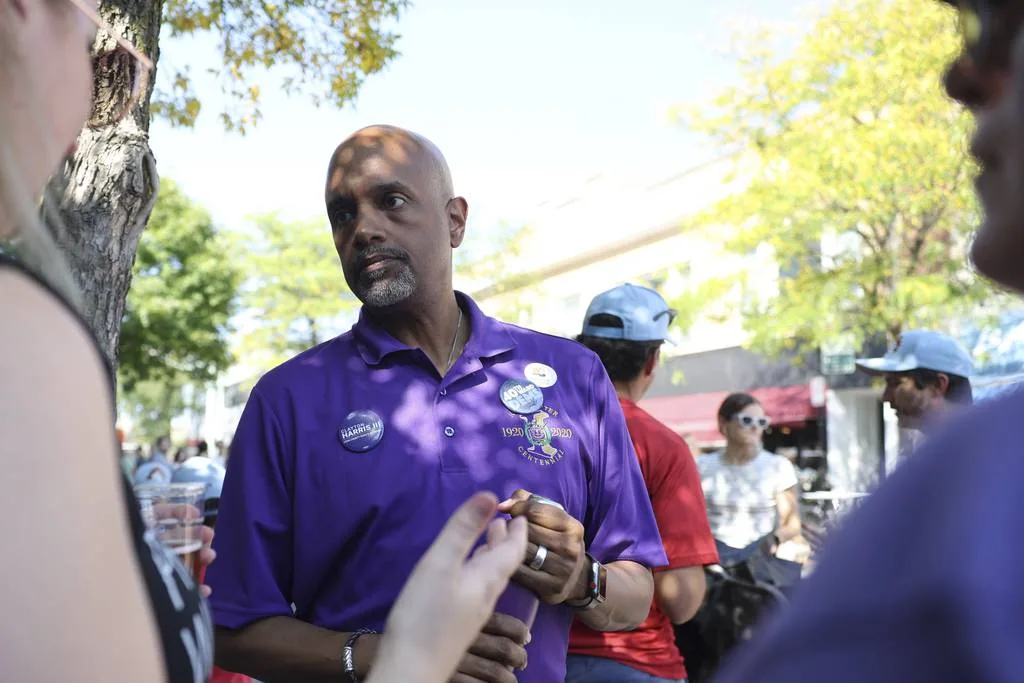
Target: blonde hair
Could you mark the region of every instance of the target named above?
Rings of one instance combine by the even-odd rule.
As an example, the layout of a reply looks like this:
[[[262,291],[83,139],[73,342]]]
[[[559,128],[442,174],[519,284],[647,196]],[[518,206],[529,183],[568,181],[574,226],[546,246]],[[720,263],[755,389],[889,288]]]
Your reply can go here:
[[[6,213],[1,219],[10,221],[10,225],[0,226],[1,234],[13,231],[11,246],[14,256],[59,293],[73,306],[80,310],[81,296],[71,274],[66,260],[54,240],[52,231],[44,224],[42,213],[51,221],[60,221],[59,203],[45,193],[41,205],[37,203],[32,190],[26,186],[14,148],[15,131],[3,102],[14,99],[4,93],[0,98],[0,205]],[[0,81],[11,87],[15,85],[20,57],[4,29],[8,22],[2,22],[0,26]],[[31,103],[37,102],[37,84],[29,82],[24,84]],[[43,117],[36,115],[30,118],[36,126]]]

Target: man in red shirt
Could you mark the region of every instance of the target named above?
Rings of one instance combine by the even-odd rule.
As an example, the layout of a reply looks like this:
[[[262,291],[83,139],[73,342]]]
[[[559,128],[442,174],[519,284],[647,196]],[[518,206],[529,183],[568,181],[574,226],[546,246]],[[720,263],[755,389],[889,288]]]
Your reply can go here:
[[[660,295],[651,289],[625,284],[601,294],[590,303],[579,341],[598,354],[615,385],[653,507],[670,565],[655,572],[655,595],[648,618],[634,631],[613,633],[592,631],[577,620],[571,631],[566,683],[603,683],[685,681],[687,675],[682,657],[676,645],[673,626],[690,620],[701,605],[705,591],[704,565],[718,562],[715,543],[710,531],[699,475],[692,455],[684,440],[637,405],[652,383],[662,345],[675,314]]]

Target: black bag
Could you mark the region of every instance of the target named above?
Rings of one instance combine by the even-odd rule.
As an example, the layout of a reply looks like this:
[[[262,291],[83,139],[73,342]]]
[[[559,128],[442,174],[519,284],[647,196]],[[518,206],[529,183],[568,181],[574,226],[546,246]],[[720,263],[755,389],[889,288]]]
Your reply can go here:
[[[695,618],[687,623],[676,627],[676,642],[684,658],[690,683],[708,682],[723,660],[734,647],[752,637],[757,625],[766,613],[787,602],[786,594],[799,582],[801,569],[801,564],[777,558],[768,551],[766,541],[762,540],[741,549],[734,548],[718,543],[720,564],[705,568],[707,587],[705,601]]]

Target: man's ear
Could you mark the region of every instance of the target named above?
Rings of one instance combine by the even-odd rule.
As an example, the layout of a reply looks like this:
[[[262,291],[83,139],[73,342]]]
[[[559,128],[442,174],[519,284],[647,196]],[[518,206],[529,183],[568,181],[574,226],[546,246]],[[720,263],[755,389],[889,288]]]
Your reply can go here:
[[[943,373],[937,373],[935,386],[940,396],[947,397],[950,385],[950,379],[948,375]]]
[[[654,349],[652,353],[650,353],[648,358],[643,367],[643,377],[650,377],[656,368],[660,359],[660,347]]]
[[[446,209],[449,223],[450,245],[453,249],[459,247],[463,241],[465,234],[465,230],[468,217],[468,203],[463,197],[455,197],[448,202]]]

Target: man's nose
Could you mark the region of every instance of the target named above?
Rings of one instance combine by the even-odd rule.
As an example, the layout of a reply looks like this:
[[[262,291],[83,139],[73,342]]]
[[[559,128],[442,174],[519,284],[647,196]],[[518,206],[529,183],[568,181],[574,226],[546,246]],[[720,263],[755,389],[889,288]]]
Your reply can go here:
[[[947,69],[943,80],[947,95],[974,111],[993,107],[999,103],[1005,94],[1008,83],[1008,72],[1004,69],[978,67],[969,56],[963,55]]]
[[[386,241],[386,231],[383,216],[373,207],[360,208],[357,215],[355,228],[353,236],[356,247],[361,249],[369,245]]]

